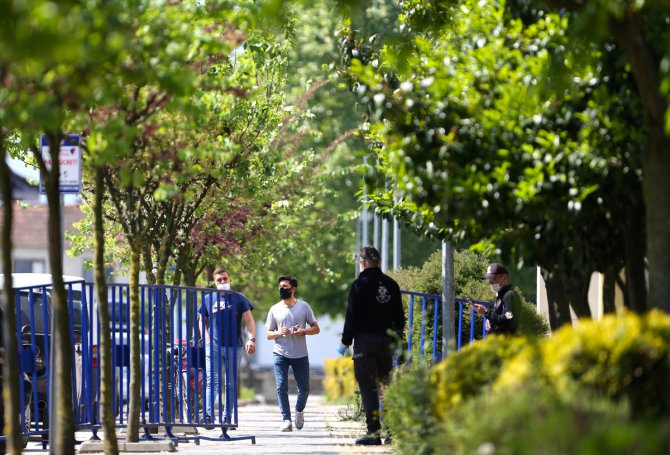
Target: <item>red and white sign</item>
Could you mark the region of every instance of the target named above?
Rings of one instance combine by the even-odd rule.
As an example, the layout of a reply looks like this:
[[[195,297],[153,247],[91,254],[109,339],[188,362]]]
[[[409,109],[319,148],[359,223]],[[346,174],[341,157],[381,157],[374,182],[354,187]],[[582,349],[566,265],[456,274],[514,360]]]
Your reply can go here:
[[[81,189],[81,178],[82,160],[79,135],[66,135],[61,143],[59,150],[59,167],[60,171],[59,182],[60,193],[79,194]],[[42,157],[46,166],[50,171],[52,164],[52,159],[48,139],[43,135],[40,141]],[[45,193],[43,182],[40,182],[40,192]]]

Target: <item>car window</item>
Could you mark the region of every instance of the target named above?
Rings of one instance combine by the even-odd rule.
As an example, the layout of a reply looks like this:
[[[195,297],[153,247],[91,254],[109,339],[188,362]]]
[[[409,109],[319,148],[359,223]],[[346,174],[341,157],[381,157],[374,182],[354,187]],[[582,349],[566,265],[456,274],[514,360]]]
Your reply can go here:
[[[82,321],[82,293],[79,291],[72,291],[72,314],[71,314],[73,325],[75,330],[81,331]]]
[[[20,299],[21,327],[28,325],[32,327],[32,330],[36,333],[47,333],[44,315],[46,301],[42,296],[42,294],[26,292],[21,291],[20,294]],[[33,320],[31,320],[31,302],[33,307]],[[47,318],[50,316],[47,312]]]
[[[117,303],[113,306],[109,303],[108,308],[110,319],[112,325],[117,327],[122,328],[129,325],[128,316],[128,305],[125,303]]]

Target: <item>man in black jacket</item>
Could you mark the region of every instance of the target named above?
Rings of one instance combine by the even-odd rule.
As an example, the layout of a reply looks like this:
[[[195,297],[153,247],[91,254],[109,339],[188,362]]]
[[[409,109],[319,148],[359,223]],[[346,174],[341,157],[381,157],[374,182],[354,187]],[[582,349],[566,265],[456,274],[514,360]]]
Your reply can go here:
[[[493,263],[488,266],[486,273],[481,277],[489,284],[492,291],[497,294],[494,304],[491,308],[478,304],[473,305],[476,312],[486,317],[485,327],[488,332],[495,334],[514,334],[517,330],[517,319],[515,313],[518,309],[518,298],[509,281],[509,275],[507,269],[501,264],[497,263]]]
[[[393,365],[393,345],[404,337],[405,317],[399,285],[391,278],[384,274],[379,267],[381,255],[374,246],[364,246],[357,256],[359,263],[360,273],[357,279],[352,283],[349,295],[344,327],[341,342],[344,347],[348,347],[354,342],[353,355],[355,376],[360,390],[362,403],[366,416],[367,434],[355,442],[360,445],[381,445],[380,431],[381,427],[379,411],[379,402],[383,385],[388,381]]]

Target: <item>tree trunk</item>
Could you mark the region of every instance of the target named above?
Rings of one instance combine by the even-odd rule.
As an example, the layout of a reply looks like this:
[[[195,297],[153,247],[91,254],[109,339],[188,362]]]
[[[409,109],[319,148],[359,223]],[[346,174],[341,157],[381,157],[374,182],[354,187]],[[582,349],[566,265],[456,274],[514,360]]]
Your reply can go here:
[[[604,272],[603,295],[603,314],[611,314],[615,313],[615,300],[616,278],[617,273],[615,269]]]
[[[16,418],[20,415],[19,390],[19,372],[18,342],[16,332],[16,305],[13,288],[12,275],[12,247],[11,234],[13,222],[13,213],[12,192],[9,168],[5,160],[6,155],[4,137],[0,137],[0,182],[3,205],[2,228],[2,241],[0,245],[2,252],[2,269],[4,273],[4,319],[2,328],[4,352],[3,377],[3,394],[2,398],[4,405],[4,433],[7,437],[7,453],[15,455],[21,453],[22,447],[22,439],[20,435],[19,420]]]
[[[51,331],[51,390],[49,408],[49,452],[54,455],[69,454],[75,451],[72,375],[72,362],[69,307],[64,285],[62,255],[63,257],[63,238],[60,206],[59,175],[60,171],[58,158],[61,139],[61,134],[52,134],[48,136],[51,147],[51,171],[46,171],[40,152],[35,149],[35,158],[40,164],[40,170],[45,186],[48,204],[48,216],[47,225],[49,264],[52,276],[53,292]]]
[[[563,279],[556,273],[548,273],[546,269],[542,268],[542,274],[544,278],[548,297],[548,308],[550,325],[553,332],[564,325],[571,325],[571,317],[569,309],[569,302]]]
[[[658,308],[670,314],[670,279],[667,279],[670,275],[670,138],[664,135],[660,127],[653,132],[645,158],[645,169],[644,190],[646,210],[647,249],[649,284],[648,306],[652,308]]]
[[[564,287],[571,307],[578,318],[591,318],[592,314],[588,300],[588,293],[590,282],[590,275],[583,277],[579,273],[573,274],[574,278],[572,279],[567,278],[567,274],[563,275]]]
[[[103,195],[104,191],[103,168],[96,167],[95,174],[94,227],[95,242],[94,257],[94,274],[101,334],[100,339],[100,410],[102,417],[102,426],[104,434],[104,442],[103,447],[105,455],[117,455],[119,451],[115,430],[115,417],[112,405],[113,401],[111,337],[110,323],[105,276],[104,248]]]
[[[152,259],[151,242],[144,242],[142,248],[142,260],[143,260],[147,283],[150,284],[156,284],[157,280],[155,275],[154,270]]]
[[[169,259],[170,255],[170,250],[167,245],[173,245],[174,240],[171,236],[170,238],[165,238],[157,252],[157,262],[155,265],[156,271],[156,275],[157,283],[162,284],[166,284],[165,277],[167,269],[167,263]]]
[[[139,287],[139,278],[142,242],[142,236],[138,234],[135,238],[130,240],[131,253],[130,274],[129,284],[130,290],[130,354],[131,368],[129,390],[128,423],[127,430],[127,441],[132,442],[139,442],[140,397],[141,375],[140,352],[140,310]]]
[[[628,219],[624,229],[625,267],[627,299],[630,305],[630,310],[641,313],[647,310],[647,290],[645,272],[645,238],[644,207],[636,207],[631,210],[631,215]]]
[[[638,92],[645,114],[649,135],[643,161],[643,190],[646,212],[646,248],[648,263],[649,282],[648,307],[661,309],[670,314],[670,280],[666,278],[670,275],[670,198],[670,138],[665,131],[666,119],[668,107],[666,99],[661,92],[660,62],[651,45],[647,42],[642,18],[639,12],[629,6],[619,21],[612,23],[612,31],[616,42],[623,50],[634,74]]]

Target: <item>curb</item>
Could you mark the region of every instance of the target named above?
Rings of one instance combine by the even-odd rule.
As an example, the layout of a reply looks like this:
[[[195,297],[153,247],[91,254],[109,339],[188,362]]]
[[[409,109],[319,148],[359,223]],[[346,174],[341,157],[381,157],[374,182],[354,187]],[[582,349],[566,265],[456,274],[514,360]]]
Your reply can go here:
[[[131,442],[118,441],[119,452],[151,453],[152,452],[175,452],[175,446],[173,442],[169,440],[152,440],[154,441]],[[78,453],[95,453],[104,452],[104,441],[90,440],[82,443],[78,449]]]

